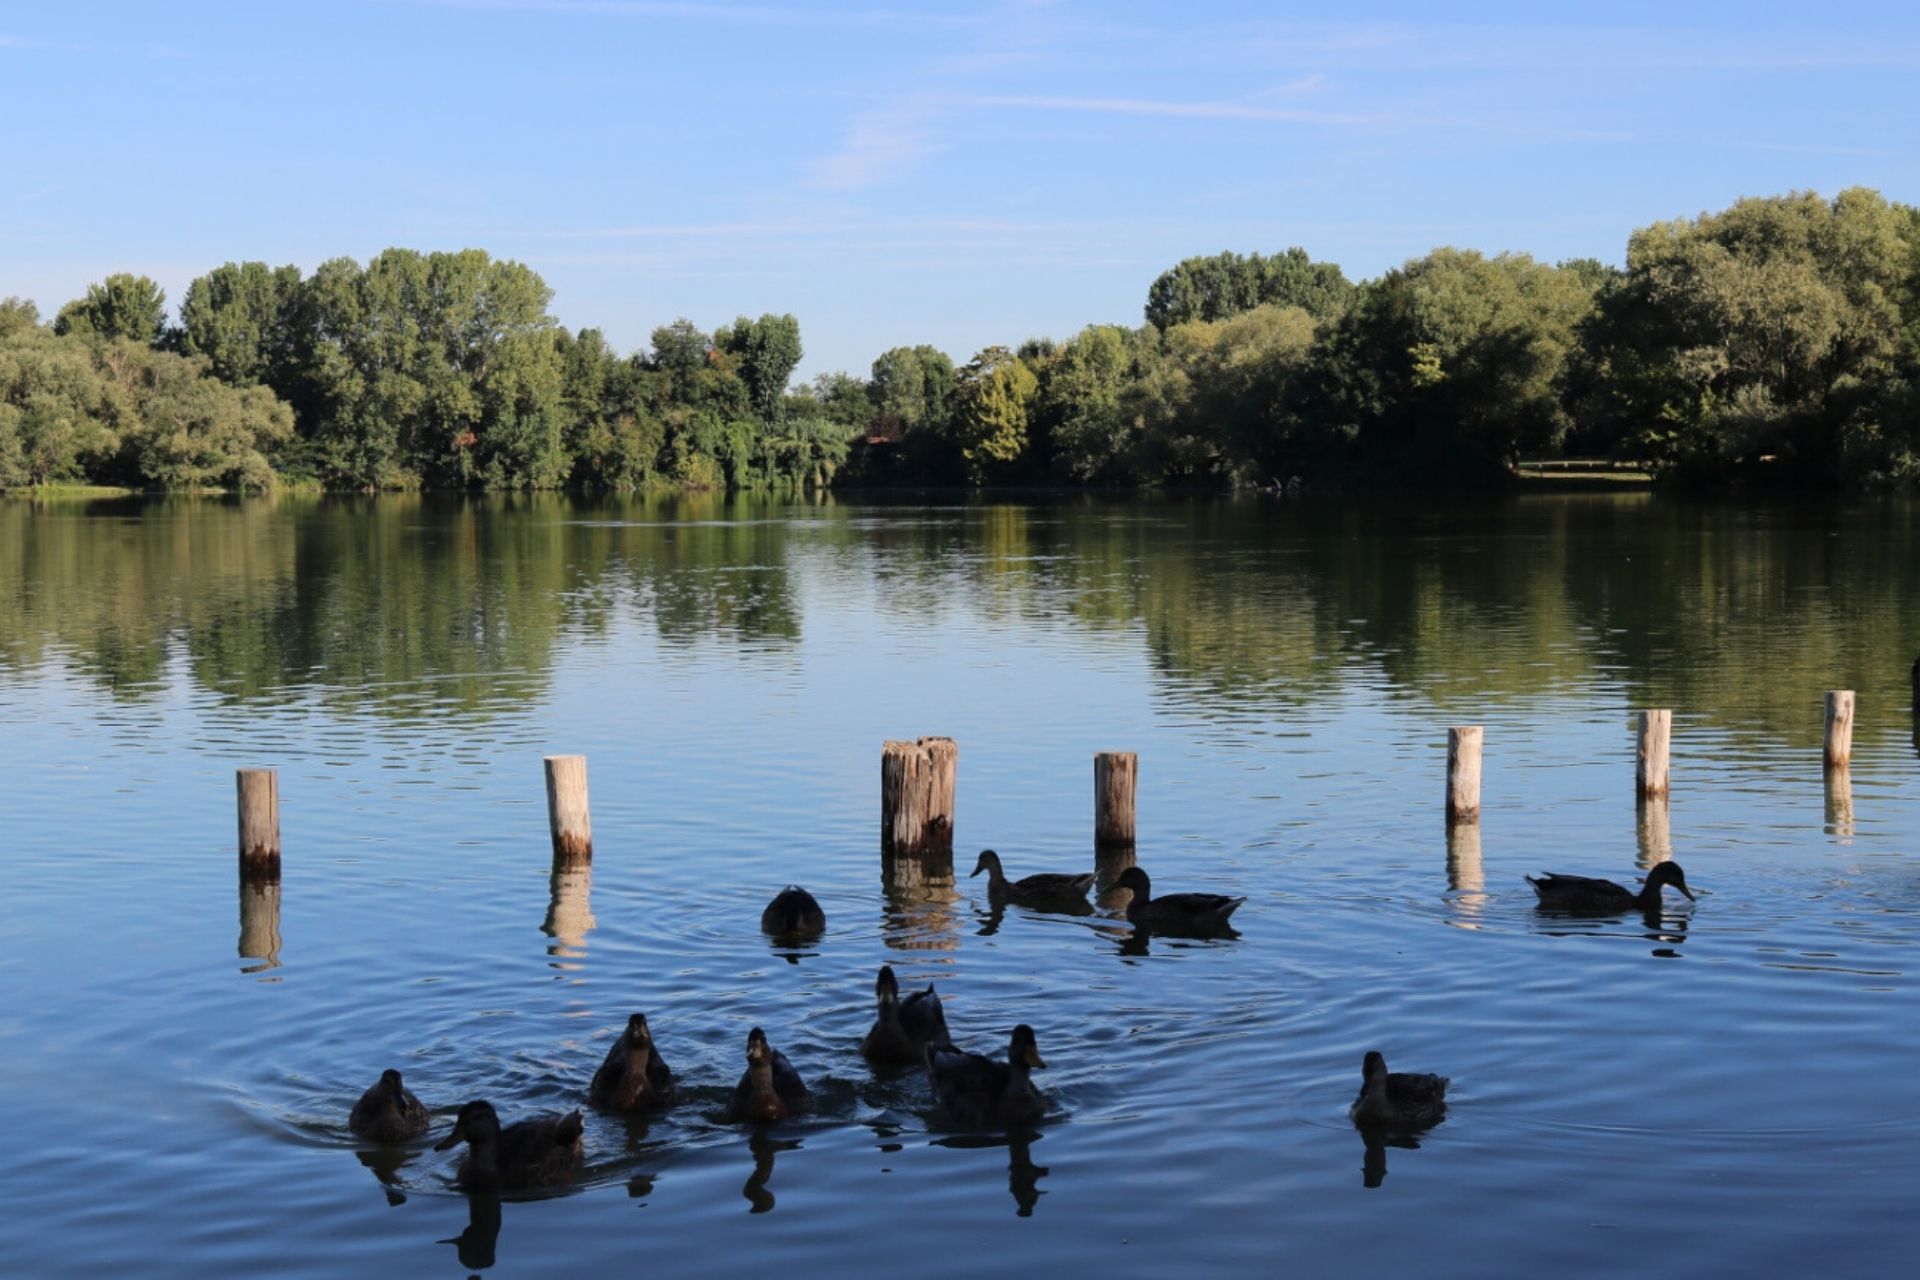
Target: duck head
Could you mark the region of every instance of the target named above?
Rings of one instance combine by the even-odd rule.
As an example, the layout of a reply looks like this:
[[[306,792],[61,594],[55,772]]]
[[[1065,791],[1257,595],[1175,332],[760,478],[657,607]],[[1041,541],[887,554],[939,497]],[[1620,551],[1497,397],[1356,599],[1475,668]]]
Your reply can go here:
[[[499,1123],[496,1112],[488,1101],[474,1100],[465,1104],[459,1112],[453,1129],[446,1138],[435,1144],[434,1151],[449,1150],[463,1141],[475,1145],[485,1145],[495,1140],[499,1133]]]
[[[770,1066],[772,1058],[772,1051],[768,1041],[761,1029],[755,1026],[749,1033],[746,1050],[747,1061],[750,1069],[758,1069]]]
[[[1669,861],[1657,864],[1648,875],[1647,886],[1656,890],[1668,885],[1674,887],[1691,901],[1697,901],[1686,884],[1684,873],[1677,863]]]
[[[631,1014],[625,1032],[630,1053],[647,1053],[652,1047],[650,1031],[644,1014],[636,1012]]]
[[[977,876],[983,872],[991,872],[997,875],[1002,874],[1000,860],[997,852],[992,849],[985,849],[980,852],[974,870],[970,873],[970,877]]]
[[[898,988],[896,976],[889,965],[883,965],[877,975],[875,989],[876,998],[882,1006],[898,1003]]]
[[[1028,1024],[1020,1024],[1013,1030],[1009,1051],[1009,1062],[1037,1069],[1044,1069],[1048,1066],[1041,1057],[1037,1048],[1037,1040],[1033,1030]]]
[[[1143,902],[1150,900],[1151,894],[1150,880],[1147,873],[1137,865],[1124,869],[1113,883],[1113,888],[1125,888],[1132,892],[1135,900]]]
[[[385,1095],[395,1107],[405,1107],[406,1096],[401,1074],[398,1070],[389,1068],[383,1071],[379,1081]]]
[[[1363,1083],[1371,1085],[1377,1081],[1384,1081],[1388,1073],[1387,1065],[1382,1054],[1378,1051],[1368,1051],[1363,1058]]]

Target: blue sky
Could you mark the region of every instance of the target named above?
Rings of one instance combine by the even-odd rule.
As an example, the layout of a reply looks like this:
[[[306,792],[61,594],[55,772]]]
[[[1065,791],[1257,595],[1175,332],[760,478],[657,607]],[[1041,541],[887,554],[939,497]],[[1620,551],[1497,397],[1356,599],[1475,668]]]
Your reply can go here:
[[[49,313],[114,269],[149,273],[176,299],[191,277],[228,259],[314,264],[398,244],[425,249],[476,246],[532,264],[555,289],[554,312],[571,327],[600,326],[624,350],[679,315],[710,329],[740,313],[795,312],[808,350],[801,372],[865,367],[895,342],[935,342],[962,360],[978,347],[1105,322],[1138,323],[1146,287],[1158,271],[1189,254],[1302,246],[1364,278],[1440,244],[1619,260],[1633,226],[1722,206],[1743,195],[1862,184],[1920,202],[1920,5],[1548,4],[909,3],[677,0],[345,0],[335,3],[1,3],[0,15],[0,293],[31,297]]]

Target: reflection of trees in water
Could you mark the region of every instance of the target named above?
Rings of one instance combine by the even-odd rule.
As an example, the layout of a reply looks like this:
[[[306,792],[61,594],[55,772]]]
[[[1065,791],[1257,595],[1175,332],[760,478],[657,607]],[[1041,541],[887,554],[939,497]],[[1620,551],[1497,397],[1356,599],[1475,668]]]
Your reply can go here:
[[[123,697],[144,696],[179,654],[199,686],[236,701],[317,689],[329,705],[409,716],[482,714],[543,690],[558,646],[639,615],[668,643],[797,641],[801,631],[794,548],[804,547],[812,582],[835,598],[870,596],[885,617],[917,626],[962,609],[999,623],[1046,622],[1145,646],[1165,696],[1202,710],[1316,701],[1358,669],[1449,712],[1606,680],[1634,705],[1671,706],[1720,726],[1812,743],[1819,735],[1818,692],[1835,686],[1861,689],[1864,728],[1901,713],[1920,633],[1920,505],[1895,501],[1851,509],[1710,506],[1636,494],[1546,496],[1454,506],[1153,499],[1017,504],[806,506],[804,532],[785,520],[794,507],[711,494],[580,506],[553,495],[39,503],[0,499],[0,597],[17,603],[0,615],[0,670],[59,656]]]

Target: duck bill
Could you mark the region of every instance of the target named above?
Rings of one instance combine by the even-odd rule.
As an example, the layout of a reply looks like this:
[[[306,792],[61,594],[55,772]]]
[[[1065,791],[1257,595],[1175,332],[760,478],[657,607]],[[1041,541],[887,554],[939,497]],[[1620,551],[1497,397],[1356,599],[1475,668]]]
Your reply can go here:
[[[462,1125],[458,1122],[446,1138],[435,1144],[433,1150],[438,1151],[445,1151],[454,1147],[464,1140],[464,1130]]]
[[[1038,1052],[1036,1048],[1030,1047],[1025,1050],[1024,1057],[1026,1062],[1031,1068],[1040,1069],[1046,1069],[1047,1065]]]
[[[1675,887],[1686,896],[1689,901],[1697,901],[1694,894],[1684,885],[1676,885]]]

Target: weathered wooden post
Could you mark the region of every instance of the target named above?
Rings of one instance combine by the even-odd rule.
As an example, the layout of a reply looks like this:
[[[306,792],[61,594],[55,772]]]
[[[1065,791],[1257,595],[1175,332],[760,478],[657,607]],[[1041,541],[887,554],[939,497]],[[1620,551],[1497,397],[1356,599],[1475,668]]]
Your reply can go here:
[[[1137,754],[1133,752],[1099,752],[1093,757],[1096,850],[1134,846],[1136,827]]]
[[[892,740],[883,743],[881,847],[885,858],[934,858],[951,863],[954,834],[954,816],[958,745],[947,737],[923,737],[912,742]]]
[[[1637,793],[1641,799],[1666,798],[1670,789],[1670,757],[1671,710],[1643,710],[1639,716],[1636,777]]]
[[[258,960],[259,964],[243,967],[243,973],[262,972],[279,966],[281,883],[277,875],[249,875],[243,871],[239,885],[240,936],[238,942],[239,958]]]
[[[593,855],[588,795],[586,757],[578,755],[555,755],[544,757],[545,782],[553,853],[556,862],[590,861]]]
[[[260,768],[237,769],[236,777],[238,828],[238,850],[243,875],[277,877],[280,869],[281,847],[276,770]]]
[[[1448,729],[1448,766],[1446,816],[1449,823],[1477,823],[1480,817],[1481,765],[1483,730],[1481,726],[1461,726]]]
[[[1825,703],[1825,764],[1828,769],[1849,767],[1855,703],[1855,693],[1849,690],[1827,692]]]

